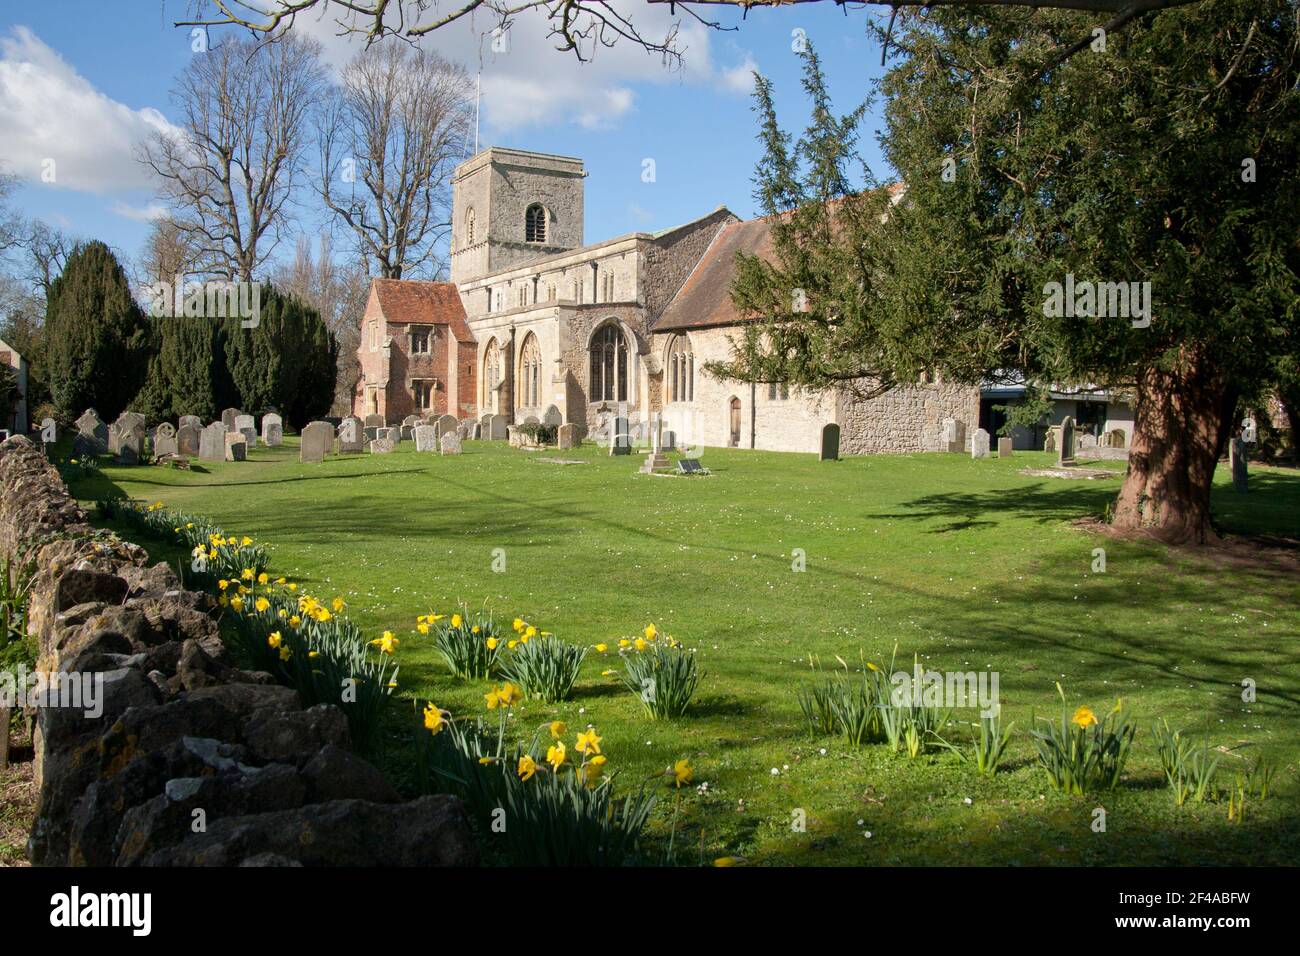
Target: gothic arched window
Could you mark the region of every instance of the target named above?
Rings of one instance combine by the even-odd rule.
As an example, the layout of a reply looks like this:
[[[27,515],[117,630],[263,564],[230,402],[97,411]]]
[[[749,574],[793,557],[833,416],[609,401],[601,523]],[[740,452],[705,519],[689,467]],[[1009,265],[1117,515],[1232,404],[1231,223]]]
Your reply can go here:
[[[667,362],[667,376],[668,396],[669,402],[687,402],[693,400],[694,358],[689,340],[685,335],[677,335],[669,345]]]
[[[592,341],[591,348],[590,401],[627,401],[627,343],[616,324],[609,323],[599,330]]]
[[[465,247],[472,246],[475,241],[475,213],[472,207],[466,211],[465,218]]]
[[[484,390],[483,406],[487,408],[493,408],[494,388],[501,379],[501,353],[496,340],[492,338],[485,351],[483,378]]]
[[[525,216],[525,239],[529,242],[542,243],[546,241],[546,212],[543,206],[535,203],[527,208]]]
[[[520,366],[520,385],[521,405],[527,407],[535,407],[540,405],[541,395],[541,376],[542,362],[540,349],[535,335],[529,333],[525,340],[521,353]]]

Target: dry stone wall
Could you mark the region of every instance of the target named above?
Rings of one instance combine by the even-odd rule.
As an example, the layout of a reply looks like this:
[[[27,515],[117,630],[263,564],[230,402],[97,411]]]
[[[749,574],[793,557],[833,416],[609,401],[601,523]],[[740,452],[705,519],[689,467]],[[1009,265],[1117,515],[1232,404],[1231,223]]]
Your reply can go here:
[[[23,436],[0,443],[0,553],[35,572],[29,605],[30,628],[39,645],[38,670],[51,675],[62,691],[83,688],[79,706],[71,706],[66,692],[38,706],[35,740],[39,802],[28,853],[36,865],[469,865],[478,859],[462,804],[455,797],[435,795],[404,802],[373,766],[351,752],[347,721],[340,709],[327,704],[304,709],[295,690],[274,684],[270,675],[235,668],[219,635],[216,601],[208,594],[186,590],[166,563],[150,564],[146,550],[92,527],[46,457]]]

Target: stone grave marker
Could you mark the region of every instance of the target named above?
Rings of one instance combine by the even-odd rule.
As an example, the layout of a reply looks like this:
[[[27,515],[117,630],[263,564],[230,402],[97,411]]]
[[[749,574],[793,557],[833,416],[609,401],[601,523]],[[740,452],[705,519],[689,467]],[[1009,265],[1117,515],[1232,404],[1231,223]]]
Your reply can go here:
[[[40,422],[40,439],[43,445],[47,445],[56,443],[58,438],[58,431],[57,424],[53,418],[47,417]]]
[[[1248,453],[1247,442],[1241,437],[1233,437],[1230,446],[1230,459],[1233,488],[1236,493],[1248,493]]]
[[[153,444],[153,456],[158,457],[166,455],[176,455],[178,451],[178,444],[175,427],[168,422],[162,422],[154,429]]]
[[[1044,441],[1043,451],[1048,452],[1057,452],[1060,439],[1060,426],[1052,426],[1047,429]]]
[[[547,408],[542,417],[542,424],[559,427],[563,422],[563,417],[557,406],[552,404]]]
[[[201,460],[211,462],[225,461],[225,438],[227,431],[224,422],[216,421],[201,430],[199,444],[199,456]]]
[[[108,427],[99,417],[94,409],[87,409],[75,422],[78,433],[74,442],[74,452],[79,455],[88,455],[92,456],[106,452],[108,444]]]
[[[363,427],[363,440],[367,443],[377,438],[380,430],[379,426],[374,426],[368,425]]]
[[[683,458],[678,461],[678,471],[682,474],[707,474],[707,470],[703,468],[699,460],[694,458]]]
[[[193,457],[199,456],[202,427],[186,421],[177,430],[176,434],[177,454]]]
[[[363,452],[365,441],[363,431],[364,427],[361,419],[354,416],[348,416],[341,420],[338,431],[339,454],[355,454]]]
[[[236,431],[236,420],[242,413],[239,409],[233,408],[226,408],[221,414],[221,421],[227,432]]]
[[[1126,448],[1127,438],[1125,431],[1121,428],[1115,428],[1105,434],[1104,442],[1107,447],[1118,448]]]
[[[200,429],[204,428],[202,421],[198,416],[192,415],[181,415],[178,420],[178,430],[187,425],[192,425]]]
[[[373,454],[387,454],[393,452],[395,447],[394,443],[391,439],[385,438],[376,438],[369,443],[369,451]]]
[[[819,461],[834,461],[839,460],[839,451],[841,432],[840,426],[835,423],[828,423],[821,429],[821,437]]]
[[[225,461],[244,461],[247,457],[248,445],[244,433],[239,431],[225,433]]]
[[[998,458],[1007,458],[1013,456],[1013,439],[1010,437],[1000,437],[998,440]]]
[[[474,440],[481,440],[483,432],[483,425],[477,422],[472,425],[472,429],[469,437]]]
[[[942,434],[941,443],[945,452],[952,453],[960,453],[965,451],[965,441],[966,427],[963,421],[945,417],[942,422]]]
[[[437,428],[431,425],[418,425],[413,430],[416,452],[435,452],[439,450]]]
[[[495,414],[489,417],[486,432],[483,437],[487,440],[505,440],[507,437],[507,423],[505,415]]]
[[[628,419],[624,417],[617,417],[614,422],[610,436],[610,456],[625,455],[630,455],[632,449]]]
[[[439,439],[440,450],[442,455],[460,455],[462,452],[462,446],[460,437],[457,431],[453,430],[441,435]]]
[[[275,413],[269,413],[263,416],[261,436],[263,444],[269,447],[276,447],[283,443],[283,424],[282,417]]]
[[[562,450],[576,448],[581,443],[575,423],[561,424],[557,430],[557,448]]]
[[[973,459],[985,458],[989,456],[990,448],[990,435],[984,428],[977,428],[972,437],[971,455]]]
[[[303,428],[300,438],[300,462],[320,462],[332,451],[334,443],[334,430],[332,425],[324,421],[313,421]]]
[[[1073,465],[1075,461],[1075,427],[1073,417],[1067,416],[1062,422],[1060,428],[1060,436],[1058,448],[1058,464],[1064,466]]]
[[[407,427],[413,427],[422,423],[420,416],[412,414],[407,416],[402,420],[401,425]]]
[[[143,451],[146,435],[143,424],[139,424],[133,419],[128,419],[124,425],[119,418],[119,422],[110,429],[110,447],[118,457],[118,461],[123,464],[137,464]]]
[[[413,440],[414,425],[403,424],[400,428],[399,431],[400,440],[405,441]]]
[[[453,416],[448,414],[439,417],[434,424],[438,430],[439,438],[448,433],[454,433],[459,424],[458,420]]]
[[[1095,436],[1087,433],[1077,434],[1076,445],[1076,452],[1093,452],[1098,446],[1098,442]]]
[[[371,413],[365,416],[364,422],[364,426],[368,428],[375,428],[384,427],[386,424],[384,416],[377,413]]]

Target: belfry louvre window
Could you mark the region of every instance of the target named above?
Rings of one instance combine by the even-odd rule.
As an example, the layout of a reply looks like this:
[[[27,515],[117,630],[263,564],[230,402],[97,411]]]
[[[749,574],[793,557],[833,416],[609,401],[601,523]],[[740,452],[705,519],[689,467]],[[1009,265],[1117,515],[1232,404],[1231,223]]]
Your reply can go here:
[[[528,242],[542,243],[546,241],[546,211],[540,204],[533,204],[526,209],[525,238]]]
[[[590,401],[627,401],[627,345],[623,336],[615,325],[609,324],[600,329],[593,340],[591,348]]]

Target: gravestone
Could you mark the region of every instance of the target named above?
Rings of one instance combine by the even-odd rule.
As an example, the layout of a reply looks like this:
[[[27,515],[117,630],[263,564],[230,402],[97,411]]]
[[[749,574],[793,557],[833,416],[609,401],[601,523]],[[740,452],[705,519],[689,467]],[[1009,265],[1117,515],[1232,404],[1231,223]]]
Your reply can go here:
[[[990,435],[984,428],[977,428],[972,437],[971,450],[971,458],[976,459],[985,458],[989,456],[990,448]]]
[[[446,414],[439,417],[434,424],[438,430],[439,440],[444,435],[450,433],[454,433],[459,423],[455,417],[449,414]]]
[[[137,412],[125,411],[119,417],[116,422],[123,430],[132,429],[137,429],[144,430],[146,426],[146,419],[144,415]]]
[[[221,421],[224,428],[228,432],[236,430],[236,420],[242,413],[239,409],[233,408],[226,408],[221,414]]]
[[[1013,456],[1013,439],[1009,437],[1000,437],[998,440],[998,458],[1007,458]]]
[[[365,450],[365,440],[362,420],[354,416],[348,416],[341,421],[338,430],[338,453],[343,454],[359,454]]]
[[[495,414],[488,417],[486,433],[482,436],[487,440],[505,440],[507,437],[507,423],[505,415]]]
[[[178,444],[175,427],[166,421],[156,426],[152,440],[153,448],[153,456],[158,457],[166,455],[174,455],[178,453]]]
[[[371,454],[387,454],[393,452],[395,445],[390,439],[384,438],[376,438],[369,443],[369,450]]]
[[[547,408],[542,417],[542,424],[559,427],[563,422],[563,417],[557,406],[552,404]]]
[[[422,423],[422,419],[417,415],[408,415],[402,420],[401,425],[405,427],[414,427]]]
[[[366,425],[363,429],[363,433],[364,441],[367,443],[377,438],[380,430],[379,426]]]
[[[223,422],[216,421],[201,430],[199,442],[199,456],[201,460],[211,462],[225,461],[225,438],[227,431]]]
[[[1121,428],[1115,428],[1105,434],[1105,443],[1107,447],[1118,448],[1126,448],[1127,438],[1125,431]]]
[[[1043,450],[1045,452],[1056,452],[1058,448],[1060,436],[1060,426],[1053,426],[1048,428],[1045,436]]]
[[[479,422],[474,423],[469,438],[476,440],[481,440],[483,433],[483,425]]]
[[[1246,441],[1240,437],[1234,437],[1231,442],[1230,449],[1230,460],[1233,488],[1236,493],[1248,493],[1248,450]]]
[[[118,456],[119,463],[127,464],[137,464],[143,451],[146,434],[142,423],[137,424],[133,418],[122,424],[122,418],[110,428],[109,449]]]
[[[1075,427],[1073,418],[1068,416],[1061,422],[1058,450],[1058,464],[1064,466],[1073,465],[1075,461]]]
[[[334,442],[334,430],[332,425],[324,421],[313,421],[303,428],[300,438],[300,462],[321,462],[332,450]]]
[[[702,466],[699,460],[694,458],[683,458],[678,461],[678,469],[680,474],[704,474],[708,472]]]
[[[446,455],[458,455],[462,453],[461,439],[456,431],[450,431],[441,435],[439,441],[441,454]]]
[[[377,413],[371,413],[365,416],[364,425],[368,428],[375,428],[384,427],[386,424],[384,416]]]
[[[413,430],[416,452],[435,452],[439,450],[437,428],[431,425],[418,425]]]
[[[572,423],[560,425],[557,431],[557,448],[562,450],[575,448],[579,446],[580,442],[576,425]]]
[[[269,447],[276,447],[283,443],[283,423],[280,415],[273,413],[269,413],[263,416],[261,437],[263,444]]]
[[[74,454],[91,456],[106,453],[108,445],[108,427],[99,417],[94,409],[87,409],[75,422],[78,433],[74,441]]]
[[[1096,437],[1091,434],[1084,433],[1077,435],[1076,444],[1076,452],[1093,452],[1099,446]]]
[[[403,424],[399,430],[399,436],[401,441],[408,441],[413,440],[414,425]]]
[[[662,448],[665,450],[675,450],[677,446],[676,443],[676,435],[675,431],[669,430],[665,430],[662,437]]]
[[[248,448],[245,433],[238,431],[225,433],[225,460],[238,462],[246,460]]]
[[[625,455],[630,455],[632,449],[628,420],[624,417],[617,417],[614,422],[610,437],[610,456]]]
[[[839,460],[839,451],[841,432],[840,426],[835,423],[828,423],[821,429],[821,439],[819,461],[834,461]]]
[[[192,425],[199,429],[203,429],[203,422],[198,416],[192,415],[182,415],[178,420],[178,430],[187,425]]]
[[[965,451],[965,425],[963,421],[945,417],[942,422],[941,443],[943,450],[949,453],[960,453]]]
[[[177,454],[193,457],[198,456],[200,452],[200,440],[203,428],[190,422],[185,422],[177,431],[176,435],[177,449]]]

